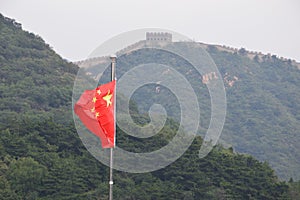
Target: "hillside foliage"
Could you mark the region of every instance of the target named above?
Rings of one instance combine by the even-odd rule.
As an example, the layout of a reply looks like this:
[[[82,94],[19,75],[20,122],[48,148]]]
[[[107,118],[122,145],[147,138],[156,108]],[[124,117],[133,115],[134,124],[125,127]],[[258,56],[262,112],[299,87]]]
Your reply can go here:
[[[214,79],[223,79],[226,92],[227,105],[226,118],[220,141],[224,146],[232,146],[236,152],[251,154],[261,161],[266,161],[275,169],[276,173],[281,179],[288,180],[293,177],[296,181],[300,179],[300,137],[299,133],[300,127],[300,109],[299,105],[300,93],[300,70],[288,60],[283,60],[274,55],[272,56],[265,55],[258,59],[247,57],[246,50],[233,53],[220,50],[216,47],[211,45],[205,48],[218,67],[221,77],[218,77],[213,70],[207,74],[201,74],[189,63],[170,52],[153,48],[144,48],[128,52],[118,57],[118,71],[117,75],[119,80],[129,71],[140,65],[146,65],[150,63],[157,63],[168,66],[174,69],[186,78],[189,82],[197,96],[201,113],[199,135],[204,136],[209,126],[211,115],[211,98],[206,84],[213,83]],[[180,122],[180,106],[176,96],[171,90],[165,87],[160,82],[164,82],[164,78],[168,78],[171,72],[166,70],[162,74],[158,83],[151,83],[137,89],[131,97],[132,101],[136,102],[140,112],[146,113],[154,103],[160,104],[165,108],[168,116]],[[189,51],[188,53],[192,55],[196,45],[191,45],[187,42],[175,42],[168,45],[178,47],[187,46]],[[139,80],[141,76],[146,76],[153,71],[149,70],[142,75],[130,78]],[[95,73],[98,66],[98,64],[87,69],[92,73]],[[109,76],[109,68],[104,74],[103,79]],[[159,92],[155,89],[159,88]]]
[[[86,150],[78,136],[73,123],[71,101],[73,83],[78,67],[64,60],[53,51],[40,37],[22,30],[15,21],[0,15],[0,135],[0,199],[6,200],[37,199],[43,200],[62,199],[107,199],[108,193],[108,168],[97,160]],[[182,157],[168,167],[151,173],[133,174],[115,171],[114,176],[114,195],[116,199],[291,199],[299,196],[299,183],[292,181],[288,183],[279,180],[274,171],[267,162],[260,162],[251,156],[235,153],[232,148],[215,147],[211,153],[204,159],[198,158],[198,151],[202,142],[201,137],[197,137],[191,146]],[[150,140],[145,142],[131,138],[117,128],[119,146],[137,151],[141,149],[156,148],[167,143],[179,125],[174,119],[168,119],[166,126],[160,133],[160,142]],[[133,105],[132,110],[133,117],[140,123],[146,123],[148,117],[138,111],[138,108]]]

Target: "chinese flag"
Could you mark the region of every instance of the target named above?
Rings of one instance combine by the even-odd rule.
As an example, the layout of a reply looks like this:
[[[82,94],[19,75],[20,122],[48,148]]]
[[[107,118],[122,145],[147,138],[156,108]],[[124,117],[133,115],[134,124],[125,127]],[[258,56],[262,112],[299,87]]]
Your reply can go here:
[[[114,105],[115,80],[103,85],[101,85],[94,90],[87,90],[83,93],[78,101],[74,107],[74,111],[79,118],[86,127],[94,134],[100,138],[103,148],[113,148],[115,145],[115,134],[114,109]]]

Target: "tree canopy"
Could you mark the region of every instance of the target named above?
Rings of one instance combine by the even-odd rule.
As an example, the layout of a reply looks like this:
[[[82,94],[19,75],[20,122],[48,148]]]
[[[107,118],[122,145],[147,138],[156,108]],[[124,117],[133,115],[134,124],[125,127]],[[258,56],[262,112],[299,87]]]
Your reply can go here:
[[[107,199],[108,193],[108,177],[109,169],[93,157],[83,145],[76,132],[72,117],[71,97],[73,84],[78,68],[60,57],[38,36],[22,30],[20,24],[13,20],[0,15],[0,143],[0,199],[10,200],[33,199],[49,200],[54,199]],[[202,160],[198,156],[198,152],[203,140],[198,136],[185,154],[174,163],[163,169],[151,173],[133,174],[116,171],[114,175],[114,195],[116,199],[290,199],[299,196],[299,183],[291,180],[289,183],[280,181],[273,170],[267,162],[261,162],[249,155],[234,152],[233,148],[225,148],[220,145],[216,146],[210,154]],[[169,117],[165,126],[155,138],[141,140],[130,137],[117,127],[118,145],[136,152],[146,149],[150,151],[168,143],[178,126],[176,118]],[[293,110],[293,101],[297,101],[297,94],[288,99],[279,92],[273,95],[281,99],[284,106],[277,113],[260,101],[250,103],[245,99],[238,102],[235,98],[229,99],[232,103],[238,105],[244,102],[261,112],[259,107],[271,112],[270,116],[277,115],[281,116],[282,109],[288,109],[290,121],[279,120],[278,123],[286,123],[288,134],[295,128],[293,121],[294,117],[299,117],[299,113]],[[146,124],[149,118],[134,103],[137,98],[131,101],[131,112],[137,123]],[[250,83],[248,88],[246,83],[232,88],[227,92],[241,96],[240,91],[247,91],[253,89]],[[246,133],[260,123],[254,114],[249,114],[251,120],[245,122],[250,128],[238,129]],[[251,62],[245,58],[221,52],[217,52],[221,60],[231,56],[238,62]],[[276,73],[269,69],[269,73],[275,73],[273,77],[265,78],[273,82],[267,82],[263,86],[273,90],[272,83],[276,83]],[[292,77],[286,80],[285,84],[298,84],[296,77],[296,70],[292,71],[288,75]],[[227,125],[227,134],[232,126],[236,126],[232,119],[237,111],[230,110],[232,125]],[[270,67],[266,61],[258,64],[266,68]],[[270,92],[264,97],[271,101]],[[274,132],[272,138],[281,134]],[[152,101],[145,102],[145,108]],[[286,69],[293,68],[287,64]],[[169,109],[171,113],[175,113],[173,109]],[[255,76],[263,76],[259,73]],[[265,134],[271,130],[265,130]],[[245,150],[237,147],[237,150]],[[242,73],[237,76],[243,77]],[[244,120],[243,116],[238,119]],[[239,130],[233,133],[238,134]]]

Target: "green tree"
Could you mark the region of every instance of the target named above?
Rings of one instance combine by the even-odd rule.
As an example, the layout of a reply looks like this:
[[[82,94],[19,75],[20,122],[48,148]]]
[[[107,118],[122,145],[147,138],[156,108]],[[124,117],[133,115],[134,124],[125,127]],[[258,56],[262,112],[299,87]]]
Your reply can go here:
[[[41,187],[41,185],[47,173],[47,168],[44,166],[40,164],[32,158],[30,157],[26,157],[15,160],[14,160],[10,163],[9,168],[7,173],[7,177],[11,180],[11,188],[24,199],[31,199],[38,196],[38,192]]]

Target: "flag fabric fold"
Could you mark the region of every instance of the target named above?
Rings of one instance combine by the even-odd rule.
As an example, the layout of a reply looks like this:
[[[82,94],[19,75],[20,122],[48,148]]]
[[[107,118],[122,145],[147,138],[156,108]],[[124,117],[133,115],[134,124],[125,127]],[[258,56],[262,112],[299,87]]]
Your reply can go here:
[[[84,91],[84,92],[76,103],[74,107],[74,111],[75,113],[86,127],[89,130],[98,137],[100,138],[102,144],[102,148],[111,148],[115,147],[115,125],[114,108],[115,104],[114,99],[116,82],[115,80],[108,83],[99,86],[93,90],[88,90]]]

